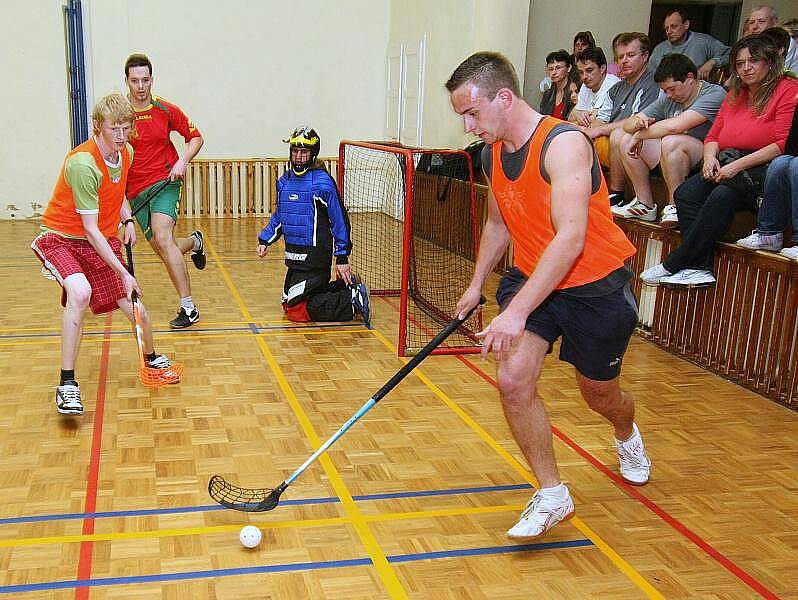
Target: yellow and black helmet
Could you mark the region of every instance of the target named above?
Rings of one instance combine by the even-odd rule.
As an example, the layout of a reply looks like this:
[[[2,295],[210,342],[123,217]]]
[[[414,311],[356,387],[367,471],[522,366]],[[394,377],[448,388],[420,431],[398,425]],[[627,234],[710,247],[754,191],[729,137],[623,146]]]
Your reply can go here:
[[[314,129],[308,126],[301,125],[295,129],[287,140],[283,140],[289,143],[289,159],[293,171],[298,175],[304,174],[313,164],[318,156],[320,149],[320,138]],[[290,153],[293,148],[303,148],[310,149],[311,153],[309,159],[298,164]]]

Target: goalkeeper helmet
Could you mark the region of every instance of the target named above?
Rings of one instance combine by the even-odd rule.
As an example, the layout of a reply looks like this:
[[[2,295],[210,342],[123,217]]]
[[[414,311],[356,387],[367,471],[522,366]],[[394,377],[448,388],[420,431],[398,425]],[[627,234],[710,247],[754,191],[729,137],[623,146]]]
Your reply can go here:
[[[313,128],[303,125],[298,127],[293,131],[288,140],[283,140],[289,143],[289,160],[293,172],[297,175],[302,175],[310,169],[318,156],[320,148],[320,138]],[[294,155],[293,150],[298,148],[309,149],[310,153],[308,159],[299,162]]]

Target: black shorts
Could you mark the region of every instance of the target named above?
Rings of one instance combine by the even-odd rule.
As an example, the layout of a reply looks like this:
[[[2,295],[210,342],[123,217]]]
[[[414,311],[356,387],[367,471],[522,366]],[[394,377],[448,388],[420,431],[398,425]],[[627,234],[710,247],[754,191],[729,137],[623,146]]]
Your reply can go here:
[[[549,342],[549,352],[556,340],[562,336],[559,358],[573,365],[584,376],[595,381],[607,381],[615,378],[620,374],[622,359],[638,321],[637,304],[628,282],[604,295],[593,297],[576,296],[562,291],[554,291],[528,316],[525,328]],[[500,282],[496,297],[502,311],[527,279],[519,270],[513,268]]]

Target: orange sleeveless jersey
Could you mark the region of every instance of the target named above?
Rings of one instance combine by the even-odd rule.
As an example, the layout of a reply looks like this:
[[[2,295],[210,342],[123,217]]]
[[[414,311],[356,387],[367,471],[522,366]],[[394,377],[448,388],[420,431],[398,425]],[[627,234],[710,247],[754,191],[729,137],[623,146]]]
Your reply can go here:
[[[121,176],[117,183],[112,182],[108,169],[93,137],[69,152],[63,164],[53,193],[44,213],[42,221],[45,227],[70,236],[85,238],[85,232],[80,214],[76,210],[73,193],[65,177],[65,167],[67,159],[74,154],[81,152],[90,152],[103,176],[98,192],[99,203],[98,224],[99,230],[107,237],[117,236],[120,223],[120,210],[125,197],[125,189],[130,163],[130,156],[126,144],[121,151]]]
[[[551,118],[543,118],[530,140],[528,154],[522,172],[517,180],[511,181],[506,177],[501,164],[501,141],[494,143],[492,149],[491,188],[512,239],[515,266],[528,276],[534,271],[541,256],[556,234],[551,219],[551,186],[540,173],[540,156],[546,138],[553,128],[563,121]],[[625,260],[637,251],[619,227],[613,222],[609,206],[608,190],[602,175],[599,189],[591,195],[588,212],[588,221],[584,250],[556,289],[565,289],[597,281],[623,265]]]

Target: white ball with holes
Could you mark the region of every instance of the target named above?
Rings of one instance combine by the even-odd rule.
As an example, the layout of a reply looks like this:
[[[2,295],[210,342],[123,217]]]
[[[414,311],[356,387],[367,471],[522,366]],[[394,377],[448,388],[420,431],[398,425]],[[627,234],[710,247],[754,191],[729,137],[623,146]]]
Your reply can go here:
[[[250,549],[257,547],[260,543],[262,539],[262,533],[255,525],[247,525],[241,529],[239,536],[240,541],[243,546]]]

